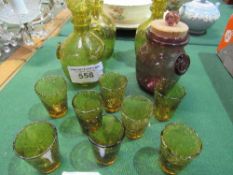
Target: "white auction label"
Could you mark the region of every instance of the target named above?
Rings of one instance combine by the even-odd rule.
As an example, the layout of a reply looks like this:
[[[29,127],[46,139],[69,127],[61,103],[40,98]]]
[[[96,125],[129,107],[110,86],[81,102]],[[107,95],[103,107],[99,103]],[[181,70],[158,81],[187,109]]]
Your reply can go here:
[[[101,62],[97,63],[99,64],[84,66],[68,66],[68,69],[71,80],[74,83],[90,83],[97,82],[102,74],[103,74],[103,63]]]
[[[62,175],[102,175],[98,172],[62,172]]]

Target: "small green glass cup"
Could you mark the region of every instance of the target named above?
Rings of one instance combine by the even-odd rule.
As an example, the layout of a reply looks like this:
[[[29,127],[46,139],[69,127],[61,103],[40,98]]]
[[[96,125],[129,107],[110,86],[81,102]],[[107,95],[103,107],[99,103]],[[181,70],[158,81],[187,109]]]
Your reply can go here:
[[[142,137],[147,126],[148,126],[149,120],[152,114],[153,110],[153,104],[150,99],[147,98],[142,96],[129,96],[124,99],[124,100],[121,111],[122,121],[126,131],[126,136],[130,139],[135,140],[133,139],[138,139]]]
[[[58,141],[58,137],[56,128],[51,124],[47,122],[35,122],[25,126],[17,135],[13,144],[13,149],[18,157],[24,160],[35,168],[42,173],[50,173],[56,170],[60,165],[60,158]]]
[[[102,118],[102,101],[101,97],[99,93],[95,91],[81,91],[75,95],[73,99],[72,104],[78,120],[81,126],[83,133],[87,134],[96,130],[101,126]]]
[[[117,155],[120,149],[121,143],[124,137],[124,128],[120,120],[119,120],[115,117],[112,115],[104,115],[102,121],[102,126],[97,130],[96,131],[89,134],[89,140],[92,146],[93,152],[97,162],[99,164],[107,166],[112,164],[116,161]]]
[[[160,161],[162,170],[166,173],[172,175],[176,174],[182,170],[189,162],[199,155],[202,149],[202,143],[196,132],[191,128],[185,125],[186,124],[177,123],[174,123],[167,125],[163,131],[161,133],[160,157]]]
[[[184,87],[181,86],[177,84],[171,88],[166,94],[164,94],[159,91],[155,90],[154,95],[155,100],[154,107],[154,115],[157,120],[162,122],[165,121],[169,120],[173,115],[180,103],[183,98],[186,94]]]
[[[52,118],[60,118],[64,116],[67,112],[68,107],[67,106],[67,87],[65,79],[63,77],[54,75],[48,75],[50,76],[45,76],[36,82],[35,86],[34,87],[36,93],[39,97],[41,101],[47,110],[49,114]]]
[[[111,72],[104,74],[101,76],[99,81],[100,85],[101,94],[104,104],[105,108],[107,112],[118,112],[121,107],[125,93],[128,81],[126,77],[126,76],[117,73]]]

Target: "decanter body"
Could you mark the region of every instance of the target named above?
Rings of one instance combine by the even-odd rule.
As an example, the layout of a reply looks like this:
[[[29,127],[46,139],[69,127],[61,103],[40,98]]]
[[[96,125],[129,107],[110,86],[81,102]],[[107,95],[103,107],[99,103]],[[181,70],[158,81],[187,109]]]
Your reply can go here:
[[[170,89],[187,70],[189,66],[190,62],[189,56],[185,53],[184,47],[188,42],[188,26],[185,24],[180,22],[175,26],[167,26],[164,21],[160,19],[161,20],[155,20],[151,23],[151,27],[148,29],[147,36],[148,39],[144,45],[140,47],[137,53],[136,64],[136,74],[138,83],[141,88],[149,93],[154,93],[155,89],[163,93]]]
[[[73,17],[72,21],[74,25],[74,31],[64,40],[62,44],[59,45],[57,52],[57,56],[60,60],[63,70],[66,76],[70,79],[73,84],[84,85],[92,84],[98,82],[99,78],[103,73],[102,57],[104,49],[104,43],[95,33],[91,31],[90,27],[91,21],[91,16],[89,8],[86,0],[67,0],[67,4],[72,13]]]
[[[91,26],[91,30],[104,41],[105,46],[103,55],[103,59],[107,59],[110,58],[114,50],[115,41],[116,33],[116,29],[115,25],[109,17],[104,14],[103,9],[103,0],[89,0],[91,9],[92,9],[92,15]]]
[[[141,24],[139,26],[137,29],[135,39],[135,50],[137,54],[138,49],[145,43],[147,39],[146,38],[146,32],[151,23],[154,19],[158,19],[163,18],[164,11],[166,10],[167,0],[152,0],[153,2],[151,6],[151,17]]]

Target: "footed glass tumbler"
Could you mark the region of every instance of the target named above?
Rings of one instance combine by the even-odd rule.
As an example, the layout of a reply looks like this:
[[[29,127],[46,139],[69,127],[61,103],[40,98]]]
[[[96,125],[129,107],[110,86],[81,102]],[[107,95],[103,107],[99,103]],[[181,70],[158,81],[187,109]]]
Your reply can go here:
[[[93,150],[97,163],[101,164],[102,165],[110,165],[114,163],[117,157],[117,155],[120,149],[121,143],[124,137],[124,128],[122,124],[118,119],[111,115],[104,115],[102,121],[102,126],[94,132],[90,133],[89,138],[89,140],[92,146]]]
[[[124,127],[125,127],[126,132],[126,136],[130,139],[137,139],[143,136],[145,130],[148,125],[149,121],[150,116],[151,117],[153,110],[153,106],[152,102],[148,98],[141,96],[128,96],[130,97],[126,97],[123,103],[122,108],[121,114]]]
[[[164,94],[159,91],[155,90],[154,94],[155,100],[154,115],[156,119],[162,122],[165,121],[169,120],[173,115],[181,101],[186,94],[184,87],[181,86],[177,84],[169,90],[169,91]]]
[[[162,170],[166,173],[172,175],[176,174],[181,170],[192,160],[197,156],[199,155],[202,149],[202,143],[196,132],[191,128],[187,126],[184,124],[177,123],[174,123],[167,125],[163,131],[161,133],[160,159]]]
[[[52,118],[58,118],[63,117],[66,113],[68,108],[67,105],[67,87],[65,79],[62,77],[61,76],[49,75],[50,76],[46,76],[37,81],[34,87],[35,91],[39,97],[41,101],[47,110],[49,114]]]
[[[110,72],[101,76],[99,81],[100,85],[101,94],[104,104],[105,108],[107,112],[117,112],[120,108],[124,98],[125,92],[127,85],[128,80],[127,79],[125,76],[117,73],[111,72]]]
[[[58,138],[56,129],[52,124],[45,122],[35,122],[33,123],[28,125],[23,128],[17,135],[13,144],[13,148],[18,157],[24,160],[35,168],[42,173],[48,173],[52,172],[60,166]]]
[[[76,114],[78,120],[81,126],[83,133],[87,134],[90,132],[92,132],[99,128],[101,126],[102,116],[102,100],[100,94],[95,91],[81,91],[75,95],[73,99],[72,104]]]

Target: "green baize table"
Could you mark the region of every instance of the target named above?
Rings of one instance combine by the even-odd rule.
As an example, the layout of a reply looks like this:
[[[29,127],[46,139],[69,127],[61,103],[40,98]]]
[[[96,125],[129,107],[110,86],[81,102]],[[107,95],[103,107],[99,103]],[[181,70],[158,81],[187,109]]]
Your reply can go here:
[[[187,94],[181,103],[173,117],[169,122],[160,123],[152,118],[143,138],[133,141],[124,139],[117,161],[111,166],[106,167],[98,166],[96,163],[87,137],[83,135],[72,108],[71,101],[73,97],[80,89],[72,87],[69,82],[68,98],[69,111],[64,118],[53,120],[48,115],[34,91],[34,84],[42,75],[56,74],[64,76],[60,64],[55,55],[57,44],[65,39],[65,35],[71,28],[69,23],[64,27],[59,36],[50,39],[37,52],[33,57],[9,83],[0,93],[0,175],[38,175],[39,173],[24,161],[16,157],[12,148],[12,144],[17,132],[30,122],[41,120],[45,120],[54,124],[58,130],[60,150],[62,158],[62,163],[60,168],[51,174],[60,175],[63,171],[98,172],[102,175],[162,175],[163,173],[160,169],[158,161],[158,154],[160,142],[160,133],[164,126],[172,122],[180,122],[185,123],[195,129],[203,141],[203,149],[200,155],[185,168],[180,174],[185,175],[233,175],[233,128],[232,124],[233,120],[233,81],[216,54],[217,43],[208,40],[209,37],[219,41],[225,25],[227,21],[221,21],[222,25],[218,25],[219,21],[209,29],[207,35],[197,37],[190,37],[190,44],[185,48],[191,59],[191,65],[188,71],[179,81],[186,89]],[[112,57],[107,63],[105,69],[106,72],[113,71],[121,73],[127,76],[129,80],[126,95],[143,95],[147,96],[153,100],[153,98],[142,91],[137,84],[135,74],[135,65],[134,42],[131,38],[118,37],[117,39],[114,53]],[[232,6],[222,5],[224,10],[221,18],[228,19],[233,10]],[[216,38],[211,31],[218,31]],[[120,117],[120,113],[115,113],[116,117]],[[98,86],[94,89],[99,90]]]

